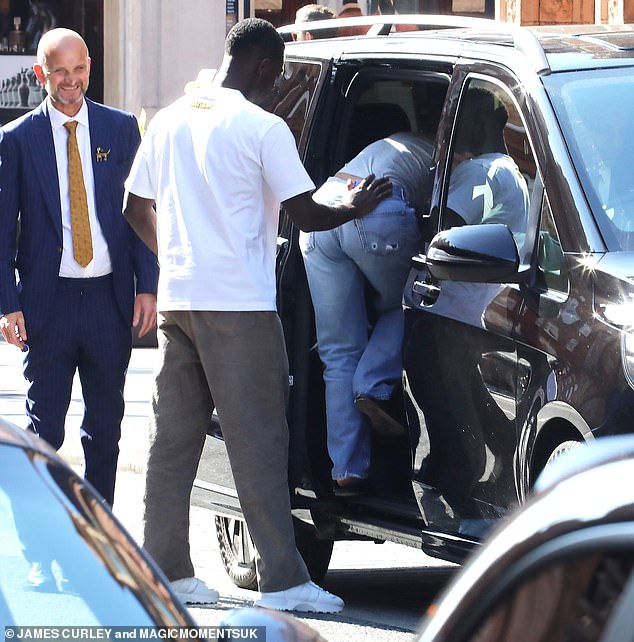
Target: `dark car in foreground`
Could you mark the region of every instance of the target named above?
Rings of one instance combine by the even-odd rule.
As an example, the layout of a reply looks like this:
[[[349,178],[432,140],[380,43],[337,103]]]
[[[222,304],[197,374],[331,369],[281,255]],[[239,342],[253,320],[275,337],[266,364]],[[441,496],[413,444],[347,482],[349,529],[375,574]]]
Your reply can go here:
[[[634,185],[629,151],[634,129],[634,26],[567,26],[529,29],[488,21],[435,16],[364,18],[371,27],[368,36],[288,43],[283,81],[271,109],[288,121],[311,177],[319,185],[368,143],[401,130],[416,132],[434,142],[431,194],[427,206],[418,213],[423,239],[402,294],[405,319],[402,420],[404,435],[388,437],[374,433],[370,485],[367,493],[346,499],[333,496],[326,445],[322,369],[316,348],[314,319],[296,230],[282,211],[278,249],[278,308],[284,327],[291,371],[289,483],[299,546],[315,579],[326,573],[334,540],[349,539],[398,542],[451,561],[463,561],[497,522],[524,501],[542,470],[563,452],[603,436],[634,431]],[[457,161],[456,140],[462,123],[473,115],[468,106],[472,92],[486,92],[506,114],[501,155],[517,169],[516,182],[524,187],[525,211],[510,211],[508,224],[490,208],[490,218],[468,225],[452,210],[449,194]],[[223,443],[220,418],[210,427],[192,498],[215,512],[221,554],[229,575],[241,586],[256,586],[253,550],[242,516]],[[489,181],[468,186],[467,196],[492,203]],[[398,23],[414,23],[419,31],[397,32]]]
[[[95,491],[82,479],[42,440],[0,419],[0,628],[20,626],[33,627],[108,627],[117,626],[142,627],[173,626],[172,633],[196,625],[190,614],[173,595],[163,575],[150,558],[139,548]],[[62,630],[48,631],[48,637],[62,637]],[[47,630],[31,630],[31,635],[47,636]],[[67,636],[80,634],[64,628]]]
[[[501,522],[492,535],[429,607],[418,634],[412,637],[412,642],[630,642],[634,639],[634,488],[621,480],[634,480],[634,436],[603,438],[563,456],[538,479],[533,496],[519,510]],[[228,620],[251,626],[269,624],[270,616],[260,610],[247,608],[234,612]]]
[[[626,480],[634,480],[634,437],[601,438],[589,446],[568,454],[538,481],[538,492],[496,532],[460,572],[436,602],[430,607],[418,642],[509,642],[519,640],[523,642],[631,642],[634,638],[634,488]]]

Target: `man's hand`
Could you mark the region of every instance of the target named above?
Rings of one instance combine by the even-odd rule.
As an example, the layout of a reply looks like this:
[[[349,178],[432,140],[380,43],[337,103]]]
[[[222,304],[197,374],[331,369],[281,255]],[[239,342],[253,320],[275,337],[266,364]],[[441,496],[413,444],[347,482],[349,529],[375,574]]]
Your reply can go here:
[[[24,317],[21,311],[13,312],[0,317],[0,331],[7,343],[12,344],[21,349],[23,349],[27,339]]]
[[[374,174],[370,174],[355,186],[349,185],[349,190],[342,202],[347,204],[356,208],[357,212],[356,218],[366,215],[376,208],[380,202],[392,194],[392,184],[387,176],[375,180]]]
[[[388,178],[380,178],[375,180],[373,173],[347,191],[343,199],[335,206],[329,206],[314,201],[310,192],[302,193],[283,202],[284,208],[297,227],[304,232],[316,231],[332,229],[353,219],[362,217],[374,210],[381,201],[392,194],[392,185]]]
[[[133,320],[132,324],[134,328],[138,328],[138,336],[142,337],[157,326],[157,312],[156,295],[149,293],[142,293],[135,296],[134,305]]]

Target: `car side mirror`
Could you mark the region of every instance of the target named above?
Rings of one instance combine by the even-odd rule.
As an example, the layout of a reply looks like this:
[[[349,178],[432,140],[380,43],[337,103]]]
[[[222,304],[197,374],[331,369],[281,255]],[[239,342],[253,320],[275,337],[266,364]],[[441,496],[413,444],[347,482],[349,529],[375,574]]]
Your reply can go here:
[[[512,234],[505,224],[481,224],[452,228],[438,233],[431,241],[426,256],[426,265],[434,278],[441,280],[488,283],[516,282],[523,280],[519,268],[520,264],[518,250]]]

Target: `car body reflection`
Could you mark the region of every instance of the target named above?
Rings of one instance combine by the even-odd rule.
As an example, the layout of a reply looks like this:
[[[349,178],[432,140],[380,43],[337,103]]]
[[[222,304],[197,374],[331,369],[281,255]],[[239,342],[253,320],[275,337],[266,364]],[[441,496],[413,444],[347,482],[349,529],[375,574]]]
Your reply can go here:
[[[79,626],[115,625],[122,626],[195,626],[195,621],[171,593],[162,574],[147,555],[137,546],[95,491],[72,471],[44,442],[0,419],[0,623],[5,626]],[[33,574],[34,564],[39,572],[37,577]]]

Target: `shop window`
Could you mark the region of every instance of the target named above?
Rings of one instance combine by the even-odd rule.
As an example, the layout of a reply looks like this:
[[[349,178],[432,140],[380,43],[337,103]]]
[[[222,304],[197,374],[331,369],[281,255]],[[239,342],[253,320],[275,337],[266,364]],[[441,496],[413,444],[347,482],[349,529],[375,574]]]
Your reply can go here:
[[[88,92],[89,97],[99,102],[103,101],[103,8],[104,0],[0,0],[0,53],[24,57],[22,66],[19,60],[11,61],[21,69],[27,70],[31,68],[40,38],[44,32],[55,27],[66,27],[74,30],[81,34],[87,44],[92,61],[90,85]],[[3,72],[0,82],[7,78],[7,72]],[[19,25],[20,36],[16,34],[15,24]],[[12,64],[8,61],[3,61],[5,66]],[[23,105],[13,105],[15,109]]]

